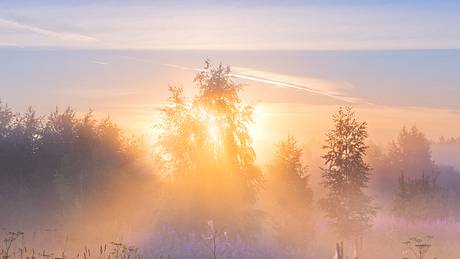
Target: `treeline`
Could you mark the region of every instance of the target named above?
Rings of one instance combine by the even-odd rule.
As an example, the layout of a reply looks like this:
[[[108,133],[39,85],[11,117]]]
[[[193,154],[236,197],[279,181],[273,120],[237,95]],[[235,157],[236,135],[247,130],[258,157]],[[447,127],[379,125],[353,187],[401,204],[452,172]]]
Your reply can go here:
[[[108,117],[102,120],[96,120],[91,111],[81,116],[77,116],[75,112],[69,108],[61,112],[57,109],[46,116],[37,116],[36,112],[30,107],[25,113],[17,113],[13,111],[5,104],[0,104],[0,211],[2,211],[2,224],[8,225],[25,224],[46,224],[50,221],[59,222],[69,210],[74,213],[79,209],[83,209],[91,199],[104,194],[110,195],[105,183],[112,183],[124,174],[134,171],[135,161],[146,152],[142,138],[126,137],[114,122]]]
[[[170,87],[170,105],[161,110],[160,136],[155,150],[162,162],[162,172],[170,178],[166,200],[165,213],[161,213],[163,222],[182,233],[181,237],[188,237],[183,233],[195,233],[208,228],[214,238],[219,233],[226,232],[228,240],[243,235],[255,236],[270,225],[279,243],[288,246],[305,247],[314,240],[316,225],[323,223],[325,217],[340,238],[355,241],[355,250],[360,251],[360,240],[372,228],[376,215],[380,214],[412,222],[444,220],[456,218],[456,190],[460,185],[457,175],[448,173],[432,159],[430,142],[415,126],[409,129],[404,128],[396,140],[384,148],[368,144],[367,123],[360,120],[351,107],[342,107],[332,116],[333,126],[327,133],[322,150],[321,180],[322,194],[317,196],[311,190],[308,166],[302,158],[302,150],[293,136],[279,142],[266,172],[254,164],[255,154],[247,127],[253,122],[253,108],[243,104],[239,96],[241,86],[232,80],[230,68],[221,65],[213,66],[208,61],[195,78],[197,90],[189,103],[181,88]],[[451,183],[457,181],[456,187],[447,189],[443,182],[450,178]],[[261,207],[260,200],[265,202]]]
[[[460,211],[457,201],[460,196],[460,174],[447,166],[437,164],[432,157],[430,141],[426,137],[415,125],[410,128],[404,127],[395,141],[390,142],[387,147],[380,147],[372,144],[366,158],[373,167],[373,172],[371,188],[384,212],[399,218],[414,222],[422,220],[440,220],[457,219]]]
[[[282,246],[287,251],[303,250],[314,241],[316,224],[324,221],[322,212],[332,224],[336,233],[344,239],[357,240],[370,229],[377,210],[367,190],[370,177],[370,167],[365,161],[367,133],[367,124],[361,121],[350,107],[341,108],[332,117],[334,125],[327,135],[324,147],[323,164],[321,171],[326,197],[320,197],[320,206],[317,206],[308,180],[309,174],[302,157],[302,149],[292,135],[278,144],[266,173],[255,164],[255,153],[248,127],[253,121],[253,107],[243,104],[239,96],[241,85],[234,82],[229,68],[221,65],[215,66],[206,61],[204,69],[199,72],[195,79],[197,90],[189,103],[181,88],[171,87],[170,105],[161,110],[160,134],[155,151],[162,163],[162,173],[169,178],[164,206],[160,208],[160,221],[179,234],[172,237],[190,242],[197,237],[190,233],[205,233],[211,241],[216,238],[232,244],[242,238],[248,241],[256,239],[265,233],[270,233],[268,238],[274,238],[278,246]],[[295,258],[301,255],[285,254],[279,258]],[[171,232],[165,231],[160,236],[172,239]],[[236,258],[252,257],[247,255],[232,255]],[[177,258],[185,254],[175,254]]]
[[[313,170],[304,160],[301,146],[293,135],[279,142],[267,167],[261,168],[255,164],[256,154],[248,128],[253,121],[253,107],[243,103],[239,96],[242,86],[233,81],[230,68],[206,62],[204,69],[199,72],[194,80],[197,90],[189,103],[181,88],[170,87],[170,104],[163,108],[157,128],[159,136],[154,147],[148,147],[141,138],[127,137],[109,117],[97,121],[91,111],[79,117],[71,108],[39,117],[32,108],[21,114],[13,112],[7,105],[0,105],[0,208],[3,224],[26,223],[35,224],[65,221],[70,216],[92,210],[96,199],[97,223],[116,219],[119,225],[122,220],[128,225],[145,220],[156,225],[153,248],[161,255],[169,252],[175,257],[194,255],[198,258],[206,257],[201,247],[189,246],[204,236],[213,243],[219,241],[247,246],[242,253],[229,245],[221,247],[234,258],[248,257],[250,253],[261,254],[243,240],[254,240],[268,232],[283,247],[304,249],[315,240],[316,231],[326,218],[340,238],[355,241],[355,250],[360,250],[359,241],[371,228],[376,215],[383,212],[396,218],[414,222],[419,221],[444,220],[457,217],[460,178],[456,173],[436,164],[432,159],[430,143],[421,131],[414,127],[402,130],[397,139],[384,148],[368,143],[367,123],[360,120],[351,107],[340,108],[332,117],[333,126],[327,133],[322,150],[320,172],[323,194],[313,193],[309,179]],[[279,258],[300,256],[283,254]],[[153,165],[142,162],[146,157]]]

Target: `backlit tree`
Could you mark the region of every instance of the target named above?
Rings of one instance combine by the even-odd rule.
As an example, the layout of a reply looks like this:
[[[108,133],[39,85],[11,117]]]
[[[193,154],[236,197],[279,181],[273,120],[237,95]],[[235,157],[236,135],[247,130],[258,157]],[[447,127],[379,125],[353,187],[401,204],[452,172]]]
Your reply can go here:
[[[367,230],[371,227],[372,218],[375,214],[375,209],[371,204],[371,198],[363,191],[367,188],[370,167],[363,160],[367,148],[365,141],[368,135],[366,122],[359,122],[354,113],[350,107],[342,108],[333,116],[334,128],[327,133],[326,145],[323,147],[327,153],[323,157],[326,166],[322,169],[323,185],[328,191],[327,195],[321,202],[322,207],[326,213],[327,217],[332,220],[333,224],[337,231],[342,237],[349,238],[355,238],[359,237]]]
[[[311,237],[311,215],[313,194],[311,189],[308,184],[307,166],[303,165],[302,160],[302,150],[297,141],[293,136],[289,136],[286,140],[281,141],[278,145],[275,153],[268,167],[266,188],[271,202],[269,210],[277,230],[279,241],[286,245],[296,245],[303,248]]]
[[[255,154],[248,128],[249,124],[253,122],[253,107],[242,104],[239,94],[242,85],[234,83],[231,77],[230,68],[221,65],[213,66],[206,60],[204,69],[199,72],[194,80],[198,92],[190,102],[186,101],[181,88],[171,87],[170,105],[162,109],[162,121],[159,127],[161,131],[156,148],[158,156],[163,165],[163,172],[171,180],[166,201],[169,205],[173,201],[175,206],[169,206],[168,221],[175,220],[174,224],[187,228],[204,227],[209,219],[215,221],[215,225],[225,227],[232,223],[232,229],[248,229],[254,226],[250,223],[254,212],[251,208],[261,181],[261,172],[254,164]]]

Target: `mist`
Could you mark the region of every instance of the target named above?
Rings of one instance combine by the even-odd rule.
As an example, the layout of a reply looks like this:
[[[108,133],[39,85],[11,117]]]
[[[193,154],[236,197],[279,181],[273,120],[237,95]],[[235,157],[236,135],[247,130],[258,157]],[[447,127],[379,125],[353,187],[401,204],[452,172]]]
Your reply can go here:
[[[239,94],[245,90],[231,74],[231,68],[206,61],[203,69],[198,71],[194,80],[195,89],[189,97],[182,87],[169,86],[169,97],[152,124],[152,131],[157,131],[153,144],[142,135],[134,135],[120,127],[110,116],[99,117],[91,110],[85,113],[57,108],[51,113],[41,116],[32,108],[20,113],[3,102],[0,107],[0,204],[3,245],[2,256],[12,258],[282,258],[397,258],[411,257],[418,244],[423,244],[429,257],[452,258],[460,253],[458,241],[460,208],[457,201],[460,196],[460,174],[458,170],[458,139],[452,136],[431,141],[417,125],[400,125],[399,132],[390,142],[376,144],[368,135],[370,126],[351,105],[339,107],[332,113],[322,115],[330,119],[329,129],[316,136],[292,135],[287,130],[270,150],[263,150],[269,157],[266,163],[256,163],[257,152],[254,148],[254,132],[250,133],[250,126],[257,123],[253,106],[245,103]],[[308,142],[303,139],[317,139]]]

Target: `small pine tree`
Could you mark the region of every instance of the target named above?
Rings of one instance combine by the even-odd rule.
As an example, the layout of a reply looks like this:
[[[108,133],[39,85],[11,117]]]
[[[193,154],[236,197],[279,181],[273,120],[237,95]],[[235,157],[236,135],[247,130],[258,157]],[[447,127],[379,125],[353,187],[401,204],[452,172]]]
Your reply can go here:
[[[376,212],[375,207],[371,205],[372,200],[364,191],[368,184],[369,180],[369,176],[370,166],[364,162],[364,158],[367,148],[365,141],[368,135],[366,122],[359,122],[354,113],[350,107],[342,108],[333,116],[334,128],[327,135],[326,145],[322,148],[326,150],[326,154],[322,157],[325,161],[325,166],[322,170],[323,185],[328,191],[327,196],[321,200],[321,206],[326,213],[327,217],[332,220],[334,226],[339,235],[346,238],[358,238],[367,230],[371,227],[373,218]]]

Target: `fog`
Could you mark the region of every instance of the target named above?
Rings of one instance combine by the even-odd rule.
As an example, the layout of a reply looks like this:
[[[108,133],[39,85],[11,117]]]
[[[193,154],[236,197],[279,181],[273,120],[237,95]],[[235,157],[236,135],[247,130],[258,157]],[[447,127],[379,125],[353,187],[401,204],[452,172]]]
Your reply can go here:
[[[70,108],[60,109],[41,117],[31,108],[21,114],[2,102],[0,110],[0,207],[4,258],[309,258],[339,258],[342,250],[348,258],[413,258],[413,249],[425,245],[428,258],[453,258],[460,253],[460,211],[459,140],[448,137],[430,141],[416,125],[400,125],[398,134],[389,143],[375,144],[368,135],[368,125],[352,107],[340,107],[332,114],[323,114],[331,120],[331,129],[318,136],[307,136],[318,141],[300,142],[307,137],[286,134],[268,151],[271,155],[267,163],[258,166],[249,127],[255,122],[253,107],[243,102],[239,95],[243,88],[232,79],[230,68],[206,62],[204,69],[198,72],[194,81],[196,88],[192,96],[186,96],[181,87],[170,87],[168,103],[160,110],[161,116],[153,123],[159,133],[152,146],[143,136],[131,135],[118,126],[110,117],[96,118],[91,111],[81,115]]]

